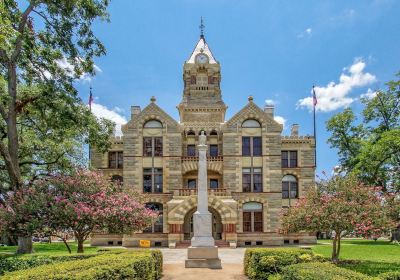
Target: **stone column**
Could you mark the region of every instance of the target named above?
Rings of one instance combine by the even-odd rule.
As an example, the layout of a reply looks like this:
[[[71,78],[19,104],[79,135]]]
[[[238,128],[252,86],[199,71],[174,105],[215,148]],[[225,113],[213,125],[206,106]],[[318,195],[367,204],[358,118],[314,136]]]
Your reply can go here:
[[[193,215],[193,219],[194,235],[191,241],[191,245],[188,249],[188,256],[185,262],[185,268],[221,268],[221,261],[218,256],[218,248],[215,243],[212,233],[212,215],[208,210],[207,174],[207,162],[206,151],[207,153],[206,137],[203,132],[199,137],[199,143],[198,148],[199,152],[198,175],[198,191],[197,210]]]
[[[197,211],[193,215],[193,227],[194,235],[190,242],[193,247],[213,247],[215,244],[214,238],[212,236],[212,214],[208,210],[208,202],[207,179],[207,159],[206,154],[207,152],[206,137],[203,132],[199,137],[198,154],[199,154],[198,173],[198,200]]]

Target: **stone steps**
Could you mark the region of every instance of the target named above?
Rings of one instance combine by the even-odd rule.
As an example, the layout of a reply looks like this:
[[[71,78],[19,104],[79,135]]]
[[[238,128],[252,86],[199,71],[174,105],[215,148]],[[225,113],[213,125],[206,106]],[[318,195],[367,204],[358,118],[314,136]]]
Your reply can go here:
[[[189,240],[186,240],[176,243],[176,248],[187,248],[191,245],[191,241]],[[215,240],[215,245],[220,248],[230,248],[229,243],[223,240]]]

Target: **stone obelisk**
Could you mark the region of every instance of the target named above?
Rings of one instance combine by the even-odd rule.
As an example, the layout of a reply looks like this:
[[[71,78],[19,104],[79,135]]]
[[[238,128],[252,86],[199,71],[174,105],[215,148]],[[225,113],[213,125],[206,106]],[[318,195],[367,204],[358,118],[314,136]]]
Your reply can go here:
[[[212,215],[208,210],[207,172],[207,159],[206,155],[207,151],[206,138],[203,131],[199,137],[198,153],[199,151],[198,176],[198,189],[197,210],[193,215],[193,225],[194,235],[191,241],[191,245],[188,249],[188,257],[185,262],[185,267],[210,268],[221,268],[221,261],[218,256],[218,248],[215,243],[212,233]]]

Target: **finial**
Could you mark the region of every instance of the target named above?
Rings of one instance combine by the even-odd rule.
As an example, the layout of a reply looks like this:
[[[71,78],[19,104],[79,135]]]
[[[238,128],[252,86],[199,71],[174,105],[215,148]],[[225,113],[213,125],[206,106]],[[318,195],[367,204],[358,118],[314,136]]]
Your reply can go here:
[[[199,27],[201,32],[200,37],[203,38],[204,38],[204,29],[205,27],[204,22],[202,16],[201,19],[201,23]]]
[[[155,95],[154,97],[153,95],[150,99],[151,103],[155,103],[156,101]]]
[[[253,101],[253,96],[250,95],[248,98],[248,101],[251,102]]]

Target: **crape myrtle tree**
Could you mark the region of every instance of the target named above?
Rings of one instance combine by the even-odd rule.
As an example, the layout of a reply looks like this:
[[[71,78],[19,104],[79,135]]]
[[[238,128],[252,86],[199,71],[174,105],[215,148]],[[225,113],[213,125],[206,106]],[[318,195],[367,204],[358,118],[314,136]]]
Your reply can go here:
[[[282,228],[284,232],[293,232],[306,231],[315,232],[319,231],[334,232],[332,247],[332,262],[338,262],[341,248],[341,239],[346,235],[351,233],[366,237],[371,237],[376,238],[386,233],[394,223],[391,215],[389,202],[390,197],[378,187],[369,187],[360,182],[355,176],[348,176],[344,177],[337,175],[329,179],[322,180],[317,183],[317,188],[312,188],[308,189],[305,196],[299,199],[296,205],[288,209],[283,213],[282,222]]]
[[[71,252],[65,236],[72,233],[78,243],[77,253],[83,253],[84,249],[83,244],[94,231],[117,233],[129,233],[147,228],[157,217],[158,213],[145,207],[144,197],[125,188],[118,182],[113,182],[99,172],[82,169],[77,169],[70,174],[57,174],[38,181],[31,187],[21,188],[8,197],[5,206],[0,206],[0,231],[25,235],[41,235],[56,236],[62,239],[69,252]]]
[[[23,188],[29,188],[37,180],[57,171],[69,170],[81,158],[83,142],[89,143],[101,151],[105,150],[109,144],[109,136],[113,128],[111,122],[96,119],[78,97],[74,84],[77,79],[94,74],[93,58],[105,54],[105,48],[92,32],[92,25],[95,20],[107,20],[108,16],[106,10],[109,0],[28,0],[24,1],[2,0],[0,6],[0,204],[4,204],[7,196]],[[30,236],[19,236],[19,252],[30,252]]]

